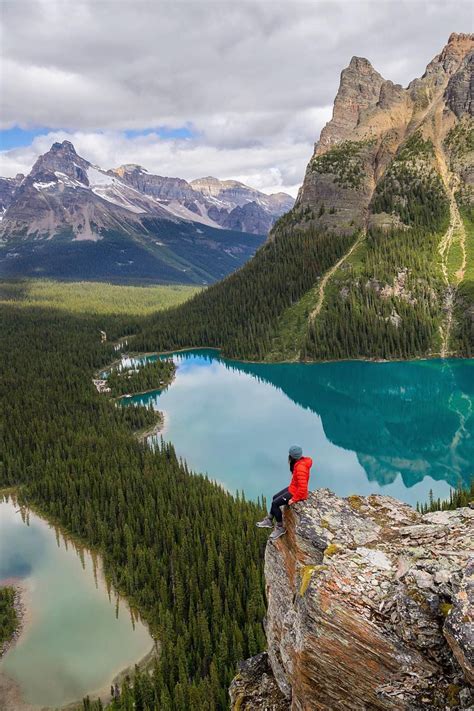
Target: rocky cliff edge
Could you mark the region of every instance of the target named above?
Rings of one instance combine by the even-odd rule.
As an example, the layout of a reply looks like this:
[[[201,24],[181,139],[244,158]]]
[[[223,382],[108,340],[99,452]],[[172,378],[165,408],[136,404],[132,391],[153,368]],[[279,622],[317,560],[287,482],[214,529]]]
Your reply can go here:
[[[474,509],[468,508],[421,515],[409,506],[386,496],[340,498],[323,488],[284,513],[288,534],[266,547],[265,562],[268,608],[265,624],[268,651],[243,663],[230,689],[233,711],[282,711],[394,709],[474,709]]]

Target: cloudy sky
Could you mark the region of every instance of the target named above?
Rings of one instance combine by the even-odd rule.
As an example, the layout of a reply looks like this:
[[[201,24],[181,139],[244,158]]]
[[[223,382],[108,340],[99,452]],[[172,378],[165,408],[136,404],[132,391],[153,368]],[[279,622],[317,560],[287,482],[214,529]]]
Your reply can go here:
[[[82,156],[106,169],[127,162],[140,163],[152,172],[191,179],[205,175],[239,179],[267,192],[284,190],[295,194],[322,126],[330,117],[340,73],[353,55],[366,56],[383,76],[404,85],[423,72],[428,61],[441,50],[451,32],[473,31],[473,14],[471,0],[310,0],[195,1],[125,0],[0,0],[1,47],[0,84],[1,115],[0,132],[0,176],[29,171],[37,155],[47,150],[54,140],[70,139]]]

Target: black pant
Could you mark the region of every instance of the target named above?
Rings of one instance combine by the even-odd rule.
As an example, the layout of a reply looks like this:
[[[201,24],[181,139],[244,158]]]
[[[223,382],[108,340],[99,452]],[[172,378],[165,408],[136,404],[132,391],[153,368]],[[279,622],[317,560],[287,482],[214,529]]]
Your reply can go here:
[[[282,522],[282,512],[280,508],[282,506],[288,504],[292,496],[287,487],[273,496],[272,504],[270,511],[270,517],[274,517],[279,524],[283,523]]]

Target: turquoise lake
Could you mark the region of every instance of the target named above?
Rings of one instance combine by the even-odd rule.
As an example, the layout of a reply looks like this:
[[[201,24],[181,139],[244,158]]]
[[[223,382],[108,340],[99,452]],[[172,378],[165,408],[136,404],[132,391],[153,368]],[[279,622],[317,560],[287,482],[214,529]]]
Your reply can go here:
[[[313,364],[256,364],[224,360],[212,349],[177,353],[172,356],[178,367],[175,380],[168,389],[124,399],[123,404],[143,403],[165,412],[165,421],[162,436],[173,443],[177,452],[194,471],[206,473],[232,492],[242,489],[247,497],[269,496],[288,484],[287,451],[292,443],[300,444],[314,462],[310,488],[328,487],[340,495],[380,493],[391,495],[412,504],[426,501],[431,489],[435,497],[444,497],[461,482],[468,483],[474,474],[474,360],[437,360],[387,363],[345,362]],[[121,367],[130,367],[158,357],[123,358]]]

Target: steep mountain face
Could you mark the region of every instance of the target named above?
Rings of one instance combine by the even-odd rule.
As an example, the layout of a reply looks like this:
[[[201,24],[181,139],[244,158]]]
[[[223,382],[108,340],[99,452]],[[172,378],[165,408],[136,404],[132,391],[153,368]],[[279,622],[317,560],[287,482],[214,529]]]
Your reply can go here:
[[[29,175],[0,181],[0,205],[4,214],[0,226],[0,272],[3,276],[34,275],[85,278],[129,280],[144,279],[152,281],[207,284],[228,274],[251,257],[264,239],[263,235],[249,234],[243,229],[230,226],[224,229],[211,220],[205,219],[185,207],[186,195],[195,193],[185,181],[150,176],[143,170],[134,166],[114,172],[100,169],[78,155],[70,142],[54,143],[51,149],[37,160]]]
[[[367,218],[371,212],[369,205],[376,187],[401,145],[417,131],[436,146],[440,146],[459,118],[472,115],[472,91],[473,35],[453,34],[443,51],[430,62],[423,77],[413,80],[406,89],[382,78],[367,59],[354,57],[341,75],[340,86],[335,100],[332,119],[323,129],[308,166],[295,208],[304,211],[307,207],[316,214],[323,206],[324,214],[318,216],[318,224],[332,228],[349,230],[366,226]],[[438,156],[433,154],[428,164],[439,172]],[[390,222],[397,225],[397,219],[392,216]]]
[[[295,360],[469,356],[474,353],[474,141],[473,95],[474,35],[452,34],[443,50],[428,65],[424,74],[404,88],[384,79],[366,59],[354,57],[342,73],[332,118],[321,132],[294,207],[276,223],[265,246],[239,274],[216,287],[175,314],[182,326],[167,339],[175,345],[220,345],[228,355],[246,359]],[[150,346],[168,347],[162,315],[155,331],[140,338]],[[204,186],[208,194],[219,194],[212,182]],[[225,334],[214,332],[220,319],[225,323]],[[327,238],[333,248],[322,257]],[[300,248],[307,240],[313,243],[309,251]],[[200,330],[192,323],[199,310]]]
[[[16,189],[20,184],[24,178],[24,174],[17,174],[17,176],[13,178],[0,178],[0,211],[2,215],[10,204],[13,198]]]
[[[244,662],[230,689],[232,710],[272,709],[297,711],[374,710],[471,709],[474,702],[473,671],[474,562],[471,558],[474,510],[467,508],[421,515],[409,506],[386,496],[339,498],[327,489],[319,489],[284,513],[287,534],[274,543],[268,541],[265,556],[265,575],[268,606],[265,624],[268,652]]]
[[[162,177],[150,174],[139,165],[124,165],[110,172],[119,176],[121,180],[143,193],[155,198],[173,214],[218,228],[233,229],[254,234],[267,234],[278,217],[282,215],[293,207],[294,199],[285,193],[267,195],[236,181],[223,181],[210,177],[195,180],[190,183],[182,179]]]

